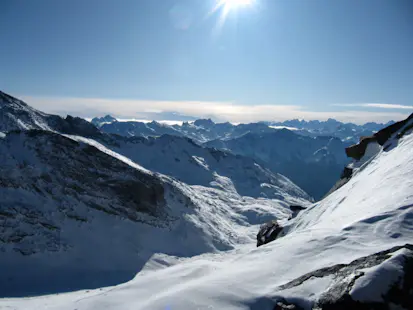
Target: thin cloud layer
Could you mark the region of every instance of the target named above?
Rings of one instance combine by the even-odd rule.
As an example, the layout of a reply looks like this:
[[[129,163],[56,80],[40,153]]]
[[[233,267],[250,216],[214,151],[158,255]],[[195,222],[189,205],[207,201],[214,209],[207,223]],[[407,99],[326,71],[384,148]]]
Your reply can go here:
[[[64,115],[69,114],[87,118],[109,114],[113,115],[120,118],[141,118],[146,113],[153,113],[153,111],[172,111],[187,115],[199,117],[211,117],[220,121],[240,122],[244,123],[260,121],[281,121],[289,119],[324,120],[332,118],[345,122],[364,123],[369,121],[384,122],[391,120],[399,120],[407,117],[409,113],[390,112],[356,111],[349,110],[343,111],[326,111],[320,112],[304,110],[303,107],[296,105],[243,105],[226,102],[179,101],[153,101],[117,99],[82,98],[64,98],[38,97],[20,96],[24,101],[38,109],[45,112]],[[353,107],[356,105],[347,105],[347,107]],[[364,103],[362,106],[366,107]]]
[[[360,107],[371,108],[390,109],[403,109],[412,110],[413,112],[413,106],[405,105],[394,104],[376,103],[360,103],[356,104],[332,104],[332,106],[347,107]]]

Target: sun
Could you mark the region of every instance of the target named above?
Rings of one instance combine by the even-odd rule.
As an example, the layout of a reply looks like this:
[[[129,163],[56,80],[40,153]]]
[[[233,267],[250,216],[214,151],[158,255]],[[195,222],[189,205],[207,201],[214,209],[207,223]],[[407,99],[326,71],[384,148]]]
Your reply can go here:
[[[217,25],[216,29],[218,29],[222,27],[231,11],[237,11],[238,9],[255,6],[256,2],[260,0],[215,0],[216,4],[213,8],[209,13],[208,15],[211,15],[219,11],[220,12],[220,16]]]
[[[219,4],[217,5],[224,7],[224,9],[229,10],[234,9],[240,7],[248,6],[252,4],[253,0],[219,0]]]

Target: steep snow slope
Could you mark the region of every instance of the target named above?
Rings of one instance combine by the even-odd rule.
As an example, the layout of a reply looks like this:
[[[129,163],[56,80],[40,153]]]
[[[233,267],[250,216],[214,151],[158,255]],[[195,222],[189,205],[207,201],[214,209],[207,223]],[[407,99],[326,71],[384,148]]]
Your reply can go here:
[[[187,138],[164,135],[158,138],[151,138],[134,137],[126,139],[117,138],[106,145],[113,150],[131,159],[137,163],[150,170],[158,172],[175,177],[184,182],[193,185],[211,186],[224,189],[245,196],[283,199],[284,196],[292,196],[309,200],[310,196],[285,177],[279,174],[274,174],[263,166],[258,165],[250,158],[242,156],[237,156],[230,153],[199,146]]]
[[[353,299],[368,302],[384,302],[397,304],[403,302],[405,306],[397,309],[409,309],[409,300],[399,299],[388,299],[390,285],[395,284],[392,289],[397,291],[401,284],[407,286],[404,294],[411,294],[412,284],[407,273],[411,265],[413,252],[411,246],[389,249],[396,246],[401,246],[413,240],[413,134],[409,134],[397,141],[391,141],[391,147],[381,150],[370,163],[353,176],[349,182],[326,198],[300,214],[288,227],[285,236],[258,249],[252,244],[239,246],[235,250],[224,253],[204,255],[185,260],[178,261],[174,258],[162,255],[155,256],[147,263],[147,267],[131,281],[119,286],[92,291],[81,291],[68,294],[19,299],[2,299],[0,305],[14,309],[107,309],[254,309],[266,310],[275,309],[277,301],[286,304],[293,303],[305,309],[320,307],[326,309],[330,301],[343,295],[341,302],[349,302]],[[339,308],[331,306],[327,309],[350,309],[355,308],[344,304]],[[389,251],[371,255],[388,249]]]
[[[47,131],[34,130],[9,133],[0,140],[0,264],[0,296],[19,296],[98,287],[117,284],[131,279],[154,253],[163,253],[180,257],[187,257],[204,253],[232,249],[235,245],[252,242],[257,228],[252,226],[273,218],[285,219],[290,216],[289,203],[307,203],[304,199],[284,195],[283,201],[246,198],[240,196],[234,192],[196,186],[192,187],[161,175],[150,172],[125,157],[106,148],[93,140],[75,136],[65,136]],[[231,182],[222,177],[223,181]]]
[[[248,134],[238,138],[225,141],[219,140],[210,141],[204,145],[221,149],[228,149],[234,153],[250,157],[260,163],[265,163],[273,172],[277,172],[286,176],[312,196],[317,199],[322,198],[335,183],[344,167],[349,161],[346,157],[344,150],[346,145],[337,138],[329,137],[307,137],[296,134],[290,130],[283,129],[273,133],[259,134]]]

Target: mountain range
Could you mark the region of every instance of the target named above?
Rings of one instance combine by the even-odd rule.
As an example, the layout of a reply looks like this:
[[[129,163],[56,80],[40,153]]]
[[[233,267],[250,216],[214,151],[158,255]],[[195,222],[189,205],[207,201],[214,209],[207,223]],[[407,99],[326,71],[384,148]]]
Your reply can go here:
[[[229,123],[215,123],[209,119],[200,119],[191,123],[185,122],[181,125],[168,125],[153,121],[148,123],[138,122],[120,122],[108,114],[105,118],[95,118],[91,121],[104,132],[129,137],[143,137],[149,139],[155,139],[163,135],[168,135],[191,139],[198,144],[208,148],[214,148],[251,158],[262,166],[267,168],[274,173],[281,173],[287,177],[316,199],[322,198],[333,186],[345,166],[349,161],[342,150],[362,135],[370,135],[374,133],[373,129],[381,128],[384,124],[376,124],[375,128],[371,123],[365,125],[370,129],[359,129],[364,127],[351,124],[345,124],[332,120],[324,122],[312,121],[308,122],[288,121],[282,124],[270,125],[262,122],[257,123],[233,125]],[[353,133],[352,139],[340,139],[337,135],[348,136],[339,130],[340,134],[332,135],[336,127],[345,128]],[[353,131],[354,127],[361,130]],[[299,126],[299,129],[291,126]]]
[[[180,134],[164,133],[161,135],[108,133],[102,127],[122,122],[105,119],[100,127],[71,115],[64,118],[35,110],[23,101],[0,92],[0,309],[413,309],[413,114],[407,120],[381,128],[352,147],[348,141],[332,135],[297,135],[297,131],[261,123],[234,126],[233,124],[213,124],[210,120],[198,120],[181,126],[164,126],[162,123],[145,124],[149,134],[163,126]],[[282,229],[280,235],[272,242],[256,248],[256,236],[261,224],[276,220]],[[322,181],[339,172],[339,165],[343,173],[335,177],[335,186],[328,194],[321,194],[327,187]],[[315,202],[298,183],[317,193],[318,186],[324,187],[318,194],[326,197]],[[280,169],[297,178],[297,182],[282,173]],[[217,126],[228,127],[224,130],[212,131]],[[203,137],[194,139],[202,131]]]
[[[295,119],[282,122],[262,122],[246,124],[216,123],[209,119],[200,119],[189,122],[187,120],[180,125],[169,125],[155,121],[150,122],[128,121],[119,121],[114,117],[110,115],[93,118],[91,122],[105,132],[114,133],[125,136],[159,136],[163,134],[168,134],[188,137],[199,143],[204,143],[215,139],[226,140],[240,137],[248,133],[254,133],[258,134],[274,132],[281,129],[287,129],[293,131],[297,134],[314,137],[319,136],[327,136],[336,137],[347,143],[357,143],[362,136],[369,136],[382,129],[394,123],[394,120],[385,124],[370,122],[363,125],[358,125],[351,123],[343,123],[334,119],[329,119],[326,121],[320,121],[316,120],[308,121]]]

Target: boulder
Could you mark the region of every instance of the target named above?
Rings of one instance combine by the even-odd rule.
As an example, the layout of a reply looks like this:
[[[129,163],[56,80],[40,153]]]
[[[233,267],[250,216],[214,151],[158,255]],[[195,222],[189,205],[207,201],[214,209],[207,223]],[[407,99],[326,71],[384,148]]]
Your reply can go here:
[[[276,239],[282,230],[283,228],[276,220],[272,220],[272,221],[266,223],[261,226],[259,231],[257,235],[257,247],[268,243]]]
[[[290,210],[294,212],[299,212],[306,209],[305,207],[298,205],[290,205]]]

